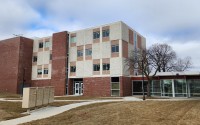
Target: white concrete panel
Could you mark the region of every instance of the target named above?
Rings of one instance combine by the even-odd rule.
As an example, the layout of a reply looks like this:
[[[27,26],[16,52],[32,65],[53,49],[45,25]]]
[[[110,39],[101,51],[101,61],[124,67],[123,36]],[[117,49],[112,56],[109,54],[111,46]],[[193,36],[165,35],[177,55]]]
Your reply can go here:
[[[120,22],[110,25],[110,40],[112,40],[121,39],[121,35],[122,37],[121,32],[121,22]]]
[[[77,44],[77,46],[84,45],[84,34],[85,36],[84,30],[80,30],[82,31],[78,31],[76,34],[77,40],[76,46]]]
[[[43,63],[43,52],[38,52],[38,54],[37,65],[42,65]]]
[[[122,40],[126,40],[124,41],[129,42],[129,27],[123,23],[121,23],[122,25],[121,24],[122,30]]]
[[[33,45],[33,52],[38,52],[38,48],[39,44],[38,46],[38,40],[36,40],[38,39],[34,40]]]
[[[111,58],[110,61],[110,74],[111,76],[116,75],[122,75],[122,58]]]
[[[49,73],[48,78],[51,79],[52,66],[52,64],[49,64]]]
[[[37,77],[37,66],[32,66],[32,80],[36,79]]]
[[[126,62],[126,58],[123,58],[122,61],[122,63],[123,75],[127,76],[131,74],[130,73],[129,67]]]
[[[79,77],[84,77],[84,61],[77,61],[76,64],[76,76]]]
[[[134,49],[134,45],[129,43],[128,46],[128,55],[130,58],[130,56]]]
[[[77,59],[77,47],[70,47],[69,50],[69,62],[76,61]]]
[[[100,59],[101,57],[101,51],[100,50],[101,46],[100,48],[100,43],[94,43],[92,46],[92,58],[95,59]]]
[[[146,48],[146,39],[142,37],[142,48]]]
[[[84,61],[84,74],[83,72],[84,76],[85,77],[89,77],[93,75],[93,61],[91,60],[88,60]]]
[[[102,52],[101,50],[102,54],[102,58],[110,58],[111,56],[111,43],[109,42],[102,42]]]
[[[50,51],[44,51],[43,54],[43,64],[49,64],[50,58]]]
[[[86,44],[92,44],[93,42],[93,30],[91,29],[87,30],[85,30],[84,34],[85,32],[85,38],[84,36],[85,40],[84,39],[85,43]]]

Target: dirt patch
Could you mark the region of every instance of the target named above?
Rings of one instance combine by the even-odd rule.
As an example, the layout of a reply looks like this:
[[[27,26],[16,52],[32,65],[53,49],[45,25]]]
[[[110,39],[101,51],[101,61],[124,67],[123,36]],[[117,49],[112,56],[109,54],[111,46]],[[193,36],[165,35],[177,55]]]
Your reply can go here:
[[[0,98],[21,98],[21,95],[17,94],[15,94],[4,92],[0,92]]]
[[[97,125],[104,124],[111,124],[124,125],[122,124],[131,125],[135,124],[148,125],[162,125],[160,124],[169,125],[196,125],[200,123],[200,101],[143,101],[139,102],[126,102],[104,103],[99,103],[80,107],[46,119],[34,121],[24,125],[41,125],[68,124],[77,125],[82,124],[80,125],[97,124]]]

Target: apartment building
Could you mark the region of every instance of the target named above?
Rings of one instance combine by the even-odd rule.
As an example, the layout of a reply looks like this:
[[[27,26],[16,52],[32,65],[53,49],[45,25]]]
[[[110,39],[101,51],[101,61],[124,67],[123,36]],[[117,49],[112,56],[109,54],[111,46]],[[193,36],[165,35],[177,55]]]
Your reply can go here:
[[[55,33],[51,36],[47,36],[47,37],[30,39],[22,37],[13,38],[1,41],[0,43],[0,47],[17,45],[18,49],[9,50],[13,47],[6,47],[6,49],[1,49],[2,53],[0,54],[11,54],[15,53],[17,59],[13,62],[13,58],[8,55],[6,59],[2,60],[1,68],[7,71],[11,71],[11,65],[15,66],[12,72],[5,72],[1,69],[1,73],[6,75],[8,77],[0,77],[0,85],[1,91],[20,93],[25,86],[55,86],[55,95],[75,95],[98,96],[124,96],[132,94],[132,87],[131,76],[135,73],[129,71],[124,61],[129,56],[129,52],[135,49],[146,49],[146,41],[144,37],[123,22],[119,21],[114,23],[103,25],[81,30],[70,32],[67,31]],[[10,76],[17,76],[13,78],[15,82],[9,80]],[[11,61],[12,64],[6,63]],[[25,62],[21,62],[22,59]]]
[[[146,46],[145,38],[121,21],[113,23],[90,28],[66,33],[68,37],[66,40],[62,41],[63,44],[58,45],[54,39],[54,35],[49,37],[34,39],[33,50],[32,77],[32,85],[34,86],[55,85],[58,91],[57,93],[60,95],[68,94],[69,95],[76,95],[99,96],[120,96],[131,95],[131,77],[134,73],[130,72],[125,64],[125,59],[128,58],[130,52],[135,49],[144,49]],[[56,80],[57,84],[53,83],[54,75],[60,72],[62,74],[58,80],[64,79],[62,83],[57,81]],[[57,60],[60,64],[60,68],[54,66],[54,62]],[[59,46],[56,49],[55,46]],[[62,52],[62,55],[58,54]],[[63,60],[62,64],[60,60]]]

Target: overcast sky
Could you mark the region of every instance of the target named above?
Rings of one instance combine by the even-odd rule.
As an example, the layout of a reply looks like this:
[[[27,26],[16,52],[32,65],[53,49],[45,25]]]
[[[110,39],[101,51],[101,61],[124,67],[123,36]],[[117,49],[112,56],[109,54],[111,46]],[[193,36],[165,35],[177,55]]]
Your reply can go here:
[[[121,20],[140,33],[147,39],[147,47],[152,45],[154,43],[169,43],[181,58],[188,56],[192,56],[193,68],[190,70],[200,71],[200,6],[200,0],[1,0],[0,9],[0,40],[12,37],[16,34],[22,34],[26,37],[37,37],[50,36],[53,32],[66,31],[72,31],[108,23],[119,21]]]

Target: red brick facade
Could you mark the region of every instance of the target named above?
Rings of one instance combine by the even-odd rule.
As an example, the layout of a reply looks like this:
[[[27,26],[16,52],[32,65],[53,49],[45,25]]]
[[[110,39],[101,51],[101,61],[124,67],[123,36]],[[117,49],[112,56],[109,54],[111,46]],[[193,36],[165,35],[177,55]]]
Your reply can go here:
[[[84,90],[83,95],[86,96],[111,96],[111,90],[110,77],[92,77],[90,78],[83,78],[83,92]]]
[[[21,37],[16,37],[18,38],[13,38],[1,41],[0,44],[0,70],[0,92],[6,92],[17,93],[21,93],[22,88],[23,84],[23,78],[24,80],[24,86],[30,86],[31,82],[32,62],[33,44],[33,40],[27,38]]]
[[[60,32],[58,33],[54,33],[53,36],[52,53],[52,72],[51,85],[54,86],[55,86],[55,95],[64,95],[66,94],[66,90],[67,72],[66,74],[67,68],[67,62],[68,44],[68,33],[66,32]]]
[[[132,82],[131,77],[125,77],[121,76],[120,79],[120,96],[131,96],[132,94]]]

